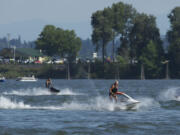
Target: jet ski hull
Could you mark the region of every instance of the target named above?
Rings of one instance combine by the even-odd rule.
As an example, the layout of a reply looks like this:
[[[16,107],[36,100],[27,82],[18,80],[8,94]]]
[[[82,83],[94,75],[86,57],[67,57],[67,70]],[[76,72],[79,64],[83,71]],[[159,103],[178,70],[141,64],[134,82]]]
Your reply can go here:
[[[52,87],[48,90],[52,93],[59,93],[61,91],[57,89],[53,87]]]

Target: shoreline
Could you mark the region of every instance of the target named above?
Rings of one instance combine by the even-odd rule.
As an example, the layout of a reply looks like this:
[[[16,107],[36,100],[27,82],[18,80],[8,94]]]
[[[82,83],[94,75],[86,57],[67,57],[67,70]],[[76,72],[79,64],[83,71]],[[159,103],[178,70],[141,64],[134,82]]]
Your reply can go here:
[[[8,79],[16,79],[19,77],[28,77],[33,75],[37,78],[42,79],[50,78],[55,79],[94,79],[94,80],[98,79],[112,80],[110,79],[127,80],[141,80],[140,77],[140,71],[138,65],[129,65],[126,67],[122,65],[115,65],[114,63],[107,63],[104,67],[104,72],[103,69],[103,65],[99,63],[91,63],[90,67],[89,64],[83,63],[80,63],[76,64],[71,64],[69,71],[68,72],[68,68],[66,64],[1,64],[0,67],[0,75]],[[161,77],[157,77],[151,78],[145,75],[145,80],[166,80],[165,75],[161,75],[162,76]],[[175,78],[171,78],[168,80],[175,79],[180,79],[177,77],[173,77]],[[118,66],[118,70],[117,71],[117,66]],[[157,75],[157,76],[161,76],[159,75]]]

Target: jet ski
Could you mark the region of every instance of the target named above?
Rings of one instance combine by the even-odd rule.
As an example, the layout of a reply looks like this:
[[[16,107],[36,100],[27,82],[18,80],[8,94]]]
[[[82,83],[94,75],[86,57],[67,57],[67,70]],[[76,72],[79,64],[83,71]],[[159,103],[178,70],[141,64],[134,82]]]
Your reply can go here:
[[[50,87],[49,90],[51,93],[59,93],[61,91],[53,87]]]
[[[134,108],[138,103],[139,105],[140,101],[134,99],[128,95],[124,93],[120,95],[122,96],[118,97],[120,98],[120,102],[129,109]]]

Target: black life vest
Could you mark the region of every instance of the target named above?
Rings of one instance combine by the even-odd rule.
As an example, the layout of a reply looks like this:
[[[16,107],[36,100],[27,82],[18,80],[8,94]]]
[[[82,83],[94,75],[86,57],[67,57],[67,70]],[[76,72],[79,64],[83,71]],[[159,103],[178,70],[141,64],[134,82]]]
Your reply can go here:
[[[118,90],[115,86],[112,90],[113,93],[116,93]]]

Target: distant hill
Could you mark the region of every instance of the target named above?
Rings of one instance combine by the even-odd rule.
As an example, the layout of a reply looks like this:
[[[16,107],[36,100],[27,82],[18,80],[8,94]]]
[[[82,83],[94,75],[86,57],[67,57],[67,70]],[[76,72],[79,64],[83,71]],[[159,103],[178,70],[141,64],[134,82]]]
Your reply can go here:
[[[79,53],[79,55],[80,57],[85,59],[86,58],[92,58],[93,51],[94,52],[96,52],[96,46],[92,43],[91,39],[85,39],[87,40],[82,40],[82,47]],[[107,56],[110,57],[112,56],[112,42],[111,42],[107,45],[106,50]],[[119,46],[119,42],[117,41],[116,41],[115,45],[115,49],[116,51]],[[98,56],[102,57],[100,56],[102,56],[102,51],[100,48],[98,51]]]
[[[87,58],[91,58],[93,53],[94,51],[95,53],[95,47],[90,39],[86,39],[88,40],[80,40],[82,41],[82,45],[81,49],[79,53],[80,58],[86,59]]]
[[[10,47],[15,46],[18,48],[34,48],[35,46],[35,45],[34,41],[30,41],[28,42],[24,41],[24,42],[21,41],[21,37],[19,36],[20,37],[11,39],[8,41],[7,37],[0,38],[0,49],[6,48]]]
[[[8,48],[8,46],[13,47],[11,46],[16,46],[18,48],[35,48],[35,42],[33,41],[28,41],[30,42],[24,41],[22,43],[21,38],[20,36],[17,38],[10,39],[9,44],[8,41],[7,37],[0,38],[0,50],[4,48]],[[87,58],[92,58],[93,51],[94,52],[96,52],[96,46],[92,43],[91,39],[87,39],[85,40],[81,40],[82,42],[82,47],[79,53],[79,57],[82,58],[86,59]],[[165,35],[161,35],[161,38],[163,42],[163,46],[166,52],[167,52],[167,49],[169,44],[167,40]],[[107,56],[111,57],[112,55],[112,42],[110,42],[107,46],[106,48]],[[118,40],[116,40],[115,45],[115,52],[120,45],[120,41]],[[98,56],[102,57],[102,51],[100,48],[98,51]]]
[[[91,58],[94,51],[95,52],[96,52],[95,47],[96,49],[95,44],[94,46],[91,40],[92,39],[85,39],[87,40],[82,40],[82,47],[80,51],[79,56],[82,58]],[[169,44],[165,35],[161,35],[161,39],[163,42],[163,46],[166,53],[167,51],[167,49]],[[112,42],[110,42],[107,46],[106,48],[107,56],[110,57],[112,56]],[[117,51],[117,49],[120,45],[120,41],[118,40],[116,40],[115,45],[115,51]],[[99,56],[101,57],[102,55],[102,50],[100,49],[99,48],[98,55]]]

